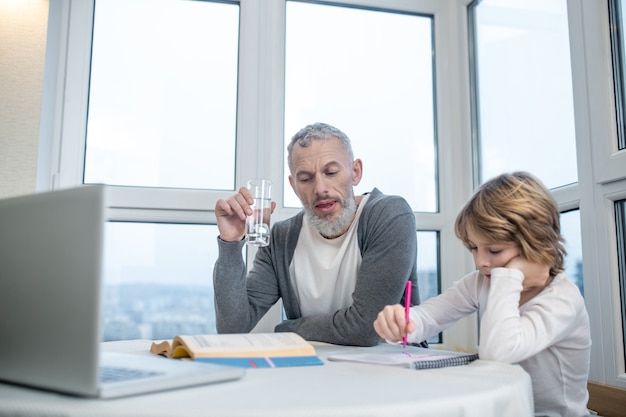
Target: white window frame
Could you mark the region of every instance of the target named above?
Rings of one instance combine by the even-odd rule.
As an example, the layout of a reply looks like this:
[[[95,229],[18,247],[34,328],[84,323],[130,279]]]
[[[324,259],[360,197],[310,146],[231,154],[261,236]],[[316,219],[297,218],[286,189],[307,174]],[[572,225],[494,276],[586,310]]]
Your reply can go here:
[[[626,388],[626,374],[624,370],[624,347],[622,335],[622,320],[620,306],[616,232],[614,201],[626,198],[626,151],[617,151],[617,129],[611,53],[608,2],[588,2],[584,0],[568,0],[568,5],[576,129],[579,181],[577,186],[581,220],[585,298],[591,321],[592,351],[590,380],[601,383]]]
[[[439,175],[439,213],[415,213],[418,230],[440,231],[440,253],[458,253],[459,262],[441,262],[440,271],[442,288],[447,288],[473,265],[455,236],[452,225],[458,208],[471,190],[471,179],[462,173],[471,169],[471,148],[468,140],[458,144],[458,138],[469,137],[467,65],[466,23],[464,2],[428,0],[345,0],[332,3],[432,15],[434,19],[434,35],[436,54],[435,73],[437,97],[438,169],[451,175]],[[241,0],[240,63],[235,184],[242,185],[247,178],[263,175],[282,185],[284,152],[283,134],[284,60],[285,0]],[[39,190],[56,189],[77,186],[82,183],[83,162],[92,24],[94,0],[60,0],[50,4],[49,38],[42,124],[41,149],[46,149],[40,163]],[[215,224],[213,209],[216,199],[231,196],[231,191],[208,191],[128,187],[112,188],[111,220]],[[469,317],[444,333],[444,346],[474,350],[477,345],[476,319]],[[290,217],[300,210],[278,206],[273,217],[276,221]],[[282,189],[276,189],[275,201],[282,201]],[[249,260],[255,255],[251,249]]]
[[[585,298],[592,322],[592,367],[590,380],[626,388],[624,365],[613,201],[626,197],[626,152],[617,150],[615,115],[609,37],[608,8],[605,2],[568,0],[579,180],[577,184],[553,190],[561,210],[580,209],[583,249]],[[434,16],[436,111],[440,211],[436,213],[415,213],[418,230],[439,231],[441,257],[440,272],[442,290],[473,268],[471,257],[455,236],[453,226],[457,212],[473,190],[468,54],[467,0],[343,0],[343,4],[428,14]],[[247,178],[264,175],[282,185],[284,152],[283,129],[285,0],[241,0],[240,64],[235,184],[242,185]],[[81,185],[93,1],[59,0],[50,3],[49,30],[42,112],[38,187],[40,191]],[[213,209],[216,199],[230,196],[230,191],[169,190],[113,187],[112,220],[215,224]],[[478,343],[476,318],[471,316],[444,332],[444,348],[473,350]],[[275,214],[275,220],[287,219],[299,210],[279,206]],[[282,189],[277,189],[276,201],[282,201]]]

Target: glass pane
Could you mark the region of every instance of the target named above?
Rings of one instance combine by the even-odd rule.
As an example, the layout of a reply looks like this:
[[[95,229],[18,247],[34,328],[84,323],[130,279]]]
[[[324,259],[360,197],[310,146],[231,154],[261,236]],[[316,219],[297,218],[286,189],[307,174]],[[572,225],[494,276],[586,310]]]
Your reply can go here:
[[[112,222],[106,224],[105,259],[104,340],[149,339],[170,339],[179,334],[209,334],[216,333],[213,297],[212,272],[217,256],[217,226],[211,225],[164,224]]]
[[[420,297],[422,302],[441,293],[440,277],[439,272],[439,233],[432,231],[417,231],[418,248],[417,259],[418,282]],[[440,334],[429,339],[428,343],[442,343],[442,335]]]
[[[561,224],[561,232],[566,241],[565,248],[567,251],[566,264],[566,268],[565,272],[568,278],[578,286],[584,296],[583,274],[582,245],[580,215],[580,210],[572,210],[561,214],[560,220]]]
[[[618,265],[620,289],[621,301],[621,312],[623,345],[625,354],[624,358],[626,361],[626,200],[615,201],[616,236],[618,254]]]
[[[625,61],[626,55],[625,47],[626,43],[626,37],[624,29],[624,22],[626,22],[626,11],[623,6],[621,0],[609,0],[609,12],[611,32],[612,57],[613,61],[613,71],[615,92],[616,112],[617,120],[616,120],[618,135],[618,149],[622,150],[626,148],[626,118],[624,113],[626,109],[626,93],[625,89],[626,77],[626,65]]]
[[[439,274],[439,249],[438,232],[431,232],[417,231],[418,247],[417,261],[418,273],[418,280],[420,296],[422,301],[437,295],[441,292]]]
[[[474,1],[470,13],[474,25],[473,64],[476,75],[474,81],[474,126],[479,154],[481,182],[502,173],[517,170],[529,171],[543,180],[549,189],[577,182],[577,168],[573,100],[566,0],[535,0],[521,1],[499,0]]]
[[[377,186],[383,193],[403,195],[415,211],[434,212],[438,209],[437,196],[434,113],[432,17],[287,1],[286,22],[285,138],[287,143],[299,129],[310,123],[323,122],[336,126],[351,138],[355,157],[363,160],[363,179],[355,192],[364,193]],[[299,201],[285,179],[285,206],[300,207]],[[320,22],[324,22],[324,26],[333,30],[320,30]]]
[[[178,0],[97,0],[95,10],[84,182],[134,186],[191,188],[234,189],[237,71],[239,7],[233,4]]]

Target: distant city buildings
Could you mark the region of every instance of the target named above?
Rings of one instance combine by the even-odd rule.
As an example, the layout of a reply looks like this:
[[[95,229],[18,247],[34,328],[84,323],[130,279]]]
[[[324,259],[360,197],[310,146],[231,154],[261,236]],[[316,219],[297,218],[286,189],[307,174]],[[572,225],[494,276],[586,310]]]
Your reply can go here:
[[[214,294],[212,285],[200,286],[169,284],[125,284],[105,286],[103,341],[142,339],[158,340],[169,339],[181,334],[216,334],[216,326],[214,308]],[[418,273],[420,294],[422,302],[436,295],[441,291],[438,271],[432,271],[422,271]],[[575,272],[568,277],[583,291],[582,260],[575,263]],[[440,336],[429,339],[430,343],[441,343]]]
[[[105,286],[103,336],[104,341],[139,339],[149,339],[153,340],[170,339],[179,334],[216,334],[216,328],[212,286],[196,286],[169,284],[121,284]]]

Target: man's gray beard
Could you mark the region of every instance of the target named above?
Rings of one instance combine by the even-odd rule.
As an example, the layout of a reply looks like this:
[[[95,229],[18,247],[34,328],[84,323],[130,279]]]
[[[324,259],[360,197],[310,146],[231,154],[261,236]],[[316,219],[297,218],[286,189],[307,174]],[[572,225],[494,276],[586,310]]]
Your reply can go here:
[[[305,208],[305,212],[312,227],[317,230],[320,234],[326,238],[335,238],[340,236],[347,229],[354,217],[357,210],[357,206],[354,198],[349,198],[344,201],[344,207],[338,219],[334,221],[329,221],[323,218],[318,217],[312,210]]]

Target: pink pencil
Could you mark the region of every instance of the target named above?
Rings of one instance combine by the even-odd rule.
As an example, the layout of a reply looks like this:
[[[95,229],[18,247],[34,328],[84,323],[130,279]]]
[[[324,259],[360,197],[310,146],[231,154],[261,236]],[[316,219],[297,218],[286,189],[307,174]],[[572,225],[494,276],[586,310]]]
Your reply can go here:
[[[410,303],[411,297],[412,285],[411,281],[406,282],[405,297],[405,321],[407,325],[409,323],[409,319]],[[407,336],[405,335],[402,339],[403,344],[403,348],[406,348],[407,340]]]

